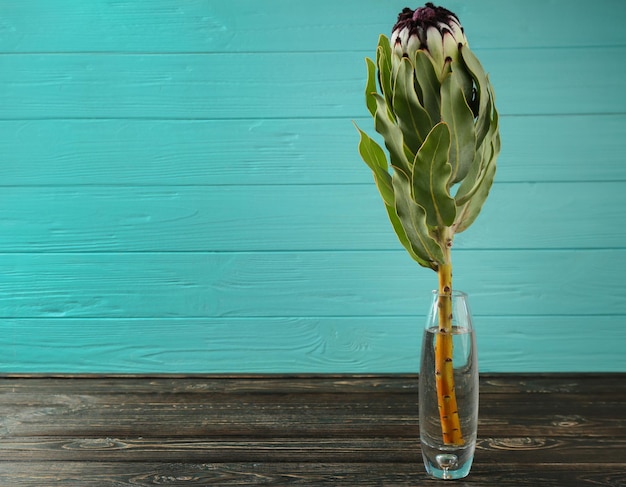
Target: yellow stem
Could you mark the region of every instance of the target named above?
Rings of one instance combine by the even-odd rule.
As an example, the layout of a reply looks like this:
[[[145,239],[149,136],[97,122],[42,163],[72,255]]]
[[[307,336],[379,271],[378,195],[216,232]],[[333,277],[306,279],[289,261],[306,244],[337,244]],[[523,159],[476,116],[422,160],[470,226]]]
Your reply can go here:
[[[438,312],[439,320],[439,329],[436,334],[435,355],[435,366],[437,397],[444,444],[459,446],[464,444],[460,423],[457,404],[453,371],[452,298],[452,267],[448,257],[446,264],[440,265],[438,270],[439,284]]]

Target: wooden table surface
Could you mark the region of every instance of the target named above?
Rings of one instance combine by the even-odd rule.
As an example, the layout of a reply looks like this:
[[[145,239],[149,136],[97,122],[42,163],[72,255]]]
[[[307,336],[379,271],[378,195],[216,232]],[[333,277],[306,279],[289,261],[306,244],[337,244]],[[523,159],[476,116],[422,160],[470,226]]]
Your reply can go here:
[[[83,487],[132,486],[274,485],[425,486],[447,484],[426,478],[421,460],[417,414],[417,375],[371,376],[166,376],[4,376],[0,381],[0,486],[79,486]],[[626,486],[626,374],[520,374],[481,375],[479,438],[472,474],[451,484],[464,486],[533,487]]]

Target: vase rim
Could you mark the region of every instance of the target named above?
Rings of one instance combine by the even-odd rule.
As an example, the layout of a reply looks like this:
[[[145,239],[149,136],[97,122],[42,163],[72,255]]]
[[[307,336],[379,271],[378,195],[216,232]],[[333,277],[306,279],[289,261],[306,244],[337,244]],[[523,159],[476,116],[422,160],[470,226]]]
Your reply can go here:
[[[466,292],[454,289],[448,294],[453,297],[457,297],[466,298],[469,296]],[[434,289],[436,290],[432,290],[433,297],[434,296],[438,296],[444,293],[439,293],[439,290]],[[445,295],[447,295],[447,294],[443,294]]]

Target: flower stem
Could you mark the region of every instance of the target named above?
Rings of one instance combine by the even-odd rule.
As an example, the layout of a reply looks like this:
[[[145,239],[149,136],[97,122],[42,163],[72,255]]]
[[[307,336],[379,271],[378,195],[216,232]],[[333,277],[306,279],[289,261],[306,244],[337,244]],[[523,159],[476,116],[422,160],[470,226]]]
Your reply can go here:
[[[444,445],[460,446],[464,444],[459,418],[453,371],[453,339],[452,316],[452,268],[448,253],[448,258],[446,263],[439,266],[438,272],[439,284],[438,311],[439,321],[439,329],[436,335],[435,354],[435,366],[437,397]]]

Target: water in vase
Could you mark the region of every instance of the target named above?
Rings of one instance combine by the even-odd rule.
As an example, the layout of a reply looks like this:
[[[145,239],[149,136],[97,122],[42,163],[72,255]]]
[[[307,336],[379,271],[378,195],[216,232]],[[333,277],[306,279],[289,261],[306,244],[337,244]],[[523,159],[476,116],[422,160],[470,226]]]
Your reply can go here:
[[[453,327],[453,349],[454,383],[463,444],[459,445],[446,445],[443,440],[441,422],[438,405],[435,369],[435,347],[437,339],[438,327],[425,328],[423,339],[419,383],[419,424],[422,453],[428,474],[439,479],[458,479],[468,475],[472,464],[476,442],[478,411],[478,368],[474,330],[470,327]]]

